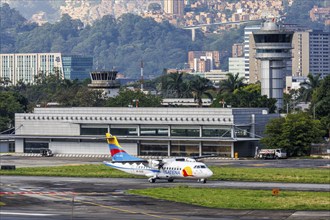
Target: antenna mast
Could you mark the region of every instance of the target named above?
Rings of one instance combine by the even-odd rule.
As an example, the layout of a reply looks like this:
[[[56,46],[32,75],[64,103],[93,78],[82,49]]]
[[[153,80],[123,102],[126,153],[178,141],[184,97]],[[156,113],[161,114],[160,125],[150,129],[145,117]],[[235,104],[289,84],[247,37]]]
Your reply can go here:
[[[143,75],[144,68],[143,61],[143,60],[141,60],[141,80],[140,78],[141,82],[141,89],[142,93],[144,88],[143,87],[144,80]]]

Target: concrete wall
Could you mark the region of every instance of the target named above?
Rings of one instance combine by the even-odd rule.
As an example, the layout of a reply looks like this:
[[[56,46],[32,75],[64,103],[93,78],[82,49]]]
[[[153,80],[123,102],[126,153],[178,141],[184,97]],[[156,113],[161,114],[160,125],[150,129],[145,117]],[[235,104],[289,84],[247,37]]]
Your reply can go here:
[[[19,153],[23,153],[24,151],[24,139],[15,139],[15,152]]]
[[[67,136],[80,135],[80,125],[72,122],[54,118],[55,119],[51,119],[52,117],[44,115],[40,115],[36,116],[31,116],[21,117],[15,117],[15,127],[19,129],[16,130],[16,135],[63,135]],[[29,120],[28,117],[32,117]]]
[[[104,143],[98,142],[99,143],[87,142],[50,142],[49,145],[49,149],[51,149],[53,153],[58,154],[101,154],[105,155],[110,154],[110,151],[107,143],[104,140]],[[137,144],[135,143],[128,143],[122,142],[121,145],[127,153],[132,155],[136,155],[138,154],[137,149]]]
[[[77,142],[50,142],[49,145],[49,149],[51,149],[53,153],[58,154],[109,154],[108,145],[105,143],[95,143],[89,142],[91,143]]]

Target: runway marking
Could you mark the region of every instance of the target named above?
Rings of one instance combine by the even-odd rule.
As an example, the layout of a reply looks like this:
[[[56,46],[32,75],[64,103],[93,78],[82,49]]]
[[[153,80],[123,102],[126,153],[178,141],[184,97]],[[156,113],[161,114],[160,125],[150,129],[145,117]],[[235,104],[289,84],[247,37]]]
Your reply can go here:
[[[152,214],[147,213],[145,212],[141,212],[131,211],[127,209],[118,208],[106,205],[104,205],[92,202],[79,200],[73,200],[76,202],[78,202],[82,204],[87,204],[96,206],[108,209],[119,211],[132,214],[140,214],[152,217],[166,219],[177,220],[181,220],[177,218],[168,218],[163,216]],[[49,196],[65,200],[70,201],[74,201],[71,199],[73,198],[67,198],[59,196],[53,195],[49,195]]]
[[[251,166],[261,167],[262,166],[267,166],[264,164],[252,164]]]
[[[41,192],[25,191],[20,191],[18,192],[0,192],[0,195],[29,195],[33,194],[44,195],[53,195],[51,194],[58,195],[73,195],[77,193],[71,192]]]
[[[58,214],[50,214],[34,213],[27,213],[11,212],[5,212],[1,211],[0,214],[1,215],[14,215],[29,216],[55,216]]]

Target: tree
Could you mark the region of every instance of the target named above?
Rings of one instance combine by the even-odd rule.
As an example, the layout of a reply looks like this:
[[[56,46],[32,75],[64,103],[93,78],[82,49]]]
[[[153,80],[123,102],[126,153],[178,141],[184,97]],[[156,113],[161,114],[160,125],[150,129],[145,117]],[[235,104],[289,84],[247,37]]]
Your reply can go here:
[[[312,99],[311,112],[316,118],[320,119],[324,128],[328,130],[328,137],[330,137],[330,76],[327,76],[321,81],[320,86],[314,91]]]
[[[185,74],[182,72],[179,73],[178,71],[175,73],[168,74],[163,77],[162,84],[162,90],[165,92],[164,97],[168,97],[181,98],[187,97],[187,93],[189,93],[189,85],[185,82],[184,77]]]
[[[229,105],[232,107],[261,107],[268,108],[270,113],[274,113],[276,109],[276,99],[270,98],[269,98],[265,95],[261,96],[261,87],[260,83],[256,83],[254,84],[249,84],[238,89],[234,90],[234,92],[230,93],[227,92],[218,94],[216,100],[212,105],[214,107],[222,107],[224,104]]]
[[[220,86],[219,84],[220,90],[220,92],[225,92],[230,93],[234,92],[235,89],[238,89],[244,86],[244,77],[239,77],[239,73],[235,74],[229,73],[225,75],[228,77],[226,80],[220,81]]]
[[[316,75],[308,74],[308,78],[307,81],[300,83],[301,87],[302,87],[301,92],[301,97],[303,101],[307,102],[311,101],[313,93],[318,86],[319,88],[320,82],[320,74]]]
[[[77,92],[74,98],[73,105],[73,106],[82,107],[99,107],[103,106],[102,92],[100,91],[95,90],[91,90],[86,87],[80,87]]]
[[[160,107],[161,105],[162,99],[158,96],[153,95],[149,94],[144,94],[143,92],[139,91],[135,91],[127,89],[121,89],[118,96],[111,98],[107,98],[105,106],[108,107],[126,107],[130,106],[135,107]]]
[[[19,94],[11,91],[2,91],[0,94],[0,132],[8,129],[14,127],[14,121],[15,113],[16,113],[24,112],[25,108],[26,110],[27,100]]]
[[[197,101],[199,107],[202,107],[203,103],[202,104],[202,99],[203,95],[205,95],[212,101],[213,101],[213,97],[211,93],[209,91],[214,89],[213,83],[209,80],[198,76],[194,80],[190,82],[190,88],[193,94],[195,101]]]
[[[285,113],[291,113],[292,111],[296,111],[296,106],[300,100],[300,89],[292,89],[288,92],[290,93],[284,93],[283,96],[283,107],[282,112]]]
[[[309,155],[310,153],[310,147],[311,143],[317,143],[322,140],[322,136],[323,134],[321,124],[319,120],[313,120],[309,114],[303,112],[293,114],[289,114],[284,118],[273,119],[267,124],[265,132],[267,136],[261,139],[261,142],[266,145],[267,148],[282,148],[286,150],[290,155],[294,156]]]

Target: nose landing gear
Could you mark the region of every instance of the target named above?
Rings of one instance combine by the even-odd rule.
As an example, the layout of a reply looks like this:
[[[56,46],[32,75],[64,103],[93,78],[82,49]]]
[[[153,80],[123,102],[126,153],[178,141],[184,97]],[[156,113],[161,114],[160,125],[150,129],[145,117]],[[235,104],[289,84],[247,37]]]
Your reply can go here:
[[[201,182],[205,184],[207,181],[207,179],[198,179],[198,182]]]

